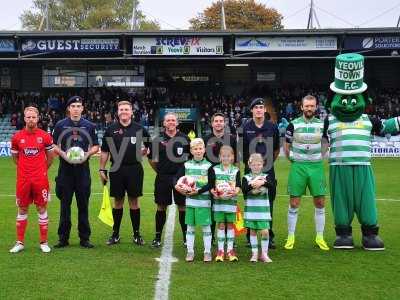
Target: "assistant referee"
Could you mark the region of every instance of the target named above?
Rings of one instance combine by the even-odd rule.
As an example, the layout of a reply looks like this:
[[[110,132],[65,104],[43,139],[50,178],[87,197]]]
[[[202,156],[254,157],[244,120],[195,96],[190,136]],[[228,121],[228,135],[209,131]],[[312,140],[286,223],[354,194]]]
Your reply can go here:
[[[120,239],[120,226],[123,214],[123,207],[125,195],[127,193],[130,210],[130,215],[133,231],[133,242],[138,245],[143,245],[144,242],[140,234],[140,216],[139,197],[143,195],[143,168],[141,162],[142,156],[146,155],[150,146],[150,137],[146,129],[132,119],[133,113],[132,104],[128,101],[120,101],[118,104],[118,121],[111,124],[106,130],[102,141],[100,163],[100,168],[99,170],[102,183],[105,184],[108,180],[106,164],[110,157],[111,162],[111,166],[109,174],[110,184],[110,196],[114,198],[114,207],[112,211],[114,222],[112,236],[107,240],[107,245],[111,245],[119,243]]]

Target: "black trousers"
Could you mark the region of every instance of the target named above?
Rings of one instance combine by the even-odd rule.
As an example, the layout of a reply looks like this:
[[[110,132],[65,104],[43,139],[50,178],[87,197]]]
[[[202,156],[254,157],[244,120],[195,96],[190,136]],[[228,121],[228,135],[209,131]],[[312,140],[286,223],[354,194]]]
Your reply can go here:
[[[276,184],[273,188],[269,188],[268,191],[268,195],[270,203],[270,209],[271,217],[269,233],[269,237],[272,241],[273,240],[275,235],[274,236],[273,227],[273,222],[274,218],[272,217],[273,215],[274,202],[276,197]]]
[[[85,241],[89,240],[91,232],[88,216],[88,207],[91,189],[91,181],[89,168],[83,167],[78,167],[71,172],[71,170],[64,170],[60,167],[56,182],[56,194],[60,201],[60,217],[58,230],[59,240],[62,241],[68,241],[70,236],[71,226],[71,208],[72,200],[74,193],[76,199],[78,211],[78,227],[79,237],[81,241]]]

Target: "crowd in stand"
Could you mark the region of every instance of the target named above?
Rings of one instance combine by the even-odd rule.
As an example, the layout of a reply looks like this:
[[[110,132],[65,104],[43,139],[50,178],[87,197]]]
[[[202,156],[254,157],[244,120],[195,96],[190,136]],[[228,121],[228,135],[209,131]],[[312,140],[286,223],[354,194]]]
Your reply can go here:
[[[101,88],[82,90],[79,92],[57,93],[45,95],[37,93],[15,93],[13,92],[0,94],[0,118],[7,114],[11,114],[11,125],[16,127],[16,129],[21,129],[24,125],[22,112],[24,107],[28,105],[34,105],[39,108],[40,118],[39,127],[47,131],[51,131],[58,120],[64,117],[66,100],[71,96],[77,94],[81,96],[85,99],[85,106],[84,117],[96,124],[97,129],[103,130],[113,121],[116,116],[116,103],[118,100],[127,99],[133,103],[135,114],[135,120],[146,127],[154,123],[154,116],[155,106],[153,101],[157,101],[152,96],[149,90],[145,89],[143,94],[131,93],[118,89]]]
[[[256,95],[271,99],[272,103],[277,115],[278,122],[292,120],[301,114],[301,100],[304,95],[311,94],[316,96],[321,105],[318,114],[322,118],[327,114],[323,106],[327,96],[325,87],[321,87],[300,85],[294,86],[287,85],[277,89],[255,88],[245,91],[240,95],[233,95],[229,96],[211,92],[207,95],[201,95],[194,93],[172,93],[168,94],[166,89],[159,88],[155,89],[148,88],[133,92],[117,88],[90,88],[77,93],[85,99],[85,108],[84,117],[95,123],[98,129],[103,130],[116,118],[116,102],[121,99],[127,99],[133,103],[135,120],[146,127],[154,125],[155,113],[159,107],[197,107],[199,111],[200,124],[203,132],[209,132],[210,117],[216,112],[223,112],[226,116],[226,124],[229,124],[229,129],[234,133],[242,124],[243,120],[249,117],[248,104]],[[57,92],[52,94],[0,92],[0,118],[7,114],[11,114],[11,124],[20,130],[24,125],[22,112],[24,107],[30,104],[36,105],[40,112],[40,122],[39,126],[45,130],[51,131],[57,121],[65,115],[65,101],[77,91],[70,91],[65,93]],[[373,100],[373,104],[367,106],[366,113],[382,119],[400,115],[400,89],[370,89],[369,93]]]

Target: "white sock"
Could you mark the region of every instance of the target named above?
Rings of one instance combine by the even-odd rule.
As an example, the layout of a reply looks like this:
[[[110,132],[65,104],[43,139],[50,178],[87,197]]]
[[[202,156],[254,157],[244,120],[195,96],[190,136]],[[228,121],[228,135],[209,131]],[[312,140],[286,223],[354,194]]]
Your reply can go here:
[[[225,237],[225,229],[218,229],[217,231],[218,247],[218,251],[224,251]]]
[[[235,237],[234,229],[227,229],[227,252],[231,251],[232,250],[233,250],[234,239]]]
[[[206,225],[208,226],[202,226],[203,232],[204,251],[204,253],[211,253],[211,244],[212,238],[211,229],[210,225]]]
[[[250,241],[252,252],[252,254],[254,254],[258,255],[258,242],[257,235],[250,235]]]
[[[315,208],[315,226],[317,235],[319,235],[323,236],[324,229],[325,223],[325,208]]]
[[[193,226],[187,225],[186,240],[187,245],[187,249],[188,253],[194,253],[194,249],[195,233],[195,227]]]
[[[298,208],[293,208],[289,206],[288,213],[288,234],[290,235],[294,235],[296,227],[298,214]]]
[[[268,254],[269,238],[270,237],[261,237],[261,250],[263,254],[267,256]]]

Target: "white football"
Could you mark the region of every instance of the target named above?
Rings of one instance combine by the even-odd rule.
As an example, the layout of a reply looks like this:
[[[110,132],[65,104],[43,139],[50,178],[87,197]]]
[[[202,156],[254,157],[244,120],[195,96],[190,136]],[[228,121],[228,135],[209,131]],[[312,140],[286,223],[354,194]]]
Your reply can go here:
[[[70,163],[80,163],[84,158],[85,154],[84,150],[80,147],[75,146],[68,149],[66,153],[68,159]]]
[[[215,189],[219,197],[223,198],[227,198],[228,193],[232,191],[232,187],[231,186],[228,182],[225,181],[217,184]]]
[[[253,194],[259,194],[263,193],[263,194],[267,192],[267,188],[266,188],[262,186],[263,187],[261,187],[257,189],[252,189],[250,192]]]
[[[183,176],[178,179],[177,184],[180,188],[184,189],[184,190],[189,192],[194,190],[196,187],[196,183],[193,177],[189,176]]]
[[[266,193],[267,189],[266,187],[262,186],[260,188],[256,189],[252,189],[250,192],[253,194],[257,194]],[[265,175],[263,176],[262,175],[255,177],[252,181],[248,182],[251,184],[255,181],[262,180],[260,179],[266,180],[266,176]]]

